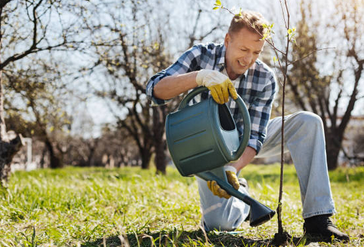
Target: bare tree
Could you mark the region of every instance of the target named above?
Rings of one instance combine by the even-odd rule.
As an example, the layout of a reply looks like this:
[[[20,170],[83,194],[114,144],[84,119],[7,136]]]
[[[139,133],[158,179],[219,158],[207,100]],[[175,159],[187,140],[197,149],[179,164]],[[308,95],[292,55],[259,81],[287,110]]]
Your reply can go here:
[[[95,54],[99,57],[89,69],[97,72],[97,68],[103,71],[102,75],[104,83],[102,89],[96,90],[98,95],[106,99],[117,121],[118,127],[126,130],[133,138],[138,148],[142,162],[142,168],[148,168],[153,151],[156,155],[156,164],[158,172],[165,173],[166,162],[165,154],[166,144],[163,136],[164,124],[166,113],[165,107],[157,108],[152,108],[146,96],[146,84],[150,76],[170,65],[171,59],[165,46],[165,39],[162,24],[153,22],[149,11],[148,2],[131,1],[129,6],[113,6],[106,4],[101,8],[102,15],[107,16],[109,22],[105,24],[101,18],[99,23],[92,22],[88,26],[93,33],[93,37],[98,37],[101,33],[105,34],[104,39],[94,43]],[[115,8],[123,10],[124,16],[114,12]],[[128,23],[122,25],[119,23]]]
[[[58,51],[74,49],[83,42],[81,35],[75,36],[74,27],[82,23],[77,14],[79,7],[75,5],[71,6],[67,5],[69,9],[64,9],[67,14],[67,21],[64,20],[60,10],[65,2],[60,0],[52,1],[39,0],[35,1],[29,1],[9,0],[7,1],[1,1],[0,8],[0,108],[0,171],[2,179],[6,178],[8,169],[13,156],[18,152],[22,144],[20,135],[11,135],[7,132],[4,117],[4,84],[2,72],[10,68],[9,66],[25,60],[40,52],[57,50]]]
[[[46,63],[42,63],[41,59],[36,59],[37,63],[33,64],[33,68],[29,68],[26,70],[21,70],[5,71],[4,77],[6,84],[6,88],[13,93],[25,103],[26,109],[13,108],[12,102],[8,102],[10,108],[7,111],[8,115],[18,113],[25,115],[34,119],[37,132],[35,133],[38,138],[43,141],[50,157],[50,168],[59,168],[63,167],[62,157],[64,153],[64,147],[60,148],[59,144],[54,134],[57,132],[63,132],[69,129],[71,125],[71,119],[68,115],[63,107],[65,101],[62,102],[61,90],[57,87],[56,83],[61,81],[61,74]],[[27,136],[34,136],[32,134]]]
[[[302,20],[300,21],[297,35],[301,41],[294,47],[293,54],[293,66],[289,77],[288,82],[294,103],[300,108],[304,110],[309,110],[321,116],[324,126],[326,137],[328,164],[329,169],[335,169],[338,165],[338,156],[342,147],[343,138],[357,101],[362,98],[360,87],[364,67],[364,60],[361,48],[364,44],[364,40],[361,34],[364,31],[362,26],[364,13],[363,1],[337,1],[335,17],[331,22],[327,24],[327,30],[321,33],[334,33],[338,42],[331,46],[332,39],[326,43],[322,42],[322,38],[319,30],[322,30],[322,26],[309,20],[306,15],[312,16],[312,4],[308,1],[301,7]],[[319,67],[322,66],[322,57],[326,57],[324,63],[332,63],[333,72],[323,74]],[[345,110],[340,112],[340,108]]]

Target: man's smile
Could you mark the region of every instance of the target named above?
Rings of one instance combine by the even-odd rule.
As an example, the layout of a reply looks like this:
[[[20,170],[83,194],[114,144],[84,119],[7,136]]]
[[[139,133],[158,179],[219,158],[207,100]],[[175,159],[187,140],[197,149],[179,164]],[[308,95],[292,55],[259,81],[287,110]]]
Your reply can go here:
[[[245,68],[246,67],[248,66],[244,64],[239,60],[238,61],[239,65]]]

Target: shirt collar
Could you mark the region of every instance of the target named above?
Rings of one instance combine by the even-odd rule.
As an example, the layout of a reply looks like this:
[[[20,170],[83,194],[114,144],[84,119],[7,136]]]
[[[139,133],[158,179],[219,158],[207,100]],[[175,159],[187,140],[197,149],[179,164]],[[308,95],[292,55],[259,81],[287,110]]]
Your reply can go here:
[[[217,58],[217,63],[216,61],[217,68],[218,68],[220,72],[225,68],[225,60],[226,48],[224,44],[223,46],[222,44],[221,49],[219,56]]]

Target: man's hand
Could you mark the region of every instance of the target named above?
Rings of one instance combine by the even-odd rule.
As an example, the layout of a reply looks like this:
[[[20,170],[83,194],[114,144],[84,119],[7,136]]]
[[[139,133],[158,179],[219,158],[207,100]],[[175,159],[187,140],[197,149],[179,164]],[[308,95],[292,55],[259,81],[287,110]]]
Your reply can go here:
[[[236,175],[236,169],[232,166],[226,166],[225,169],[226,175],[229,183],[237,190],[239,189],[240,185],[238,179]],[[230,195],[218,185],[216,181],[207,181],[207,185],[214,195],[228,199],[232,196]]]
[[[210,91],[213,98],[217,103],[222,104],[227,103],[229,99],[229,94],[235,100],[238,96],[233,84],[232,83],[228,77],[218,71],[214,70],[201,69],[198,73],[196,77],[196,82],[199,86],[203,86],[207,87]]]

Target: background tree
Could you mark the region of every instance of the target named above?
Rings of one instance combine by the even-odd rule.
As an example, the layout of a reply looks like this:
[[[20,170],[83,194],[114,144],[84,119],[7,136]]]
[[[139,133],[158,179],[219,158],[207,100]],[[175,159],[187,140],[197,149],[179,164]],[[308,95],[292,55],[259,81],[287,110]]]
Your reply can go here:
[[[343,147],[342,151],[343,151],[345,158],[344,156],[344,160],[343,165],[355,166],[359,165],[363,166],[364,164],[364,145],[363,141],[364,137],[364,123],[362,123],[363,118],[359,116],[360,117],[352,117],[354,118],[350,121],[356,121],[356,124],[351,125],[348,129],[349,130],[346,134],[343,142],[347,144],[345,148]]]
[[[8,97],[9,108],[7,114],[16,116],[22,114],[33,120],[36,127],[36,136],[44,143],[50,158],[50,168],[59,168],[63,167],[63,153],[67,151],[60,146],[54,133],[58,132],[57,137],[59,137],[59,132],[66,132],[70,130],[71,123],[68,115],[63,107],[65,100],[62,100],[62,95],[68,92],[62,92],[62,83],[58,89],[57,83],[61,83],[61,75],[59,71],[52,69],[56,66],[51,66],[37,58],[34,64],[25,70],[12,68],[13,70],[4,72],[4,78],[6,82],[6,88],[13,93],[12,97]],[[23,135],[34,136],[34,129],[29,129],[31,133],[22,133]],[[26,107],[22,107],[22,102]],[[33,123],[27,128],[32,127]],[[18,101],[18,107],[16,104]]]
[[[320,30],[324,29],[318,23],[313,22],[313,9],[311,1],[306,1],[301,4],[301,19],[298,23],[299,28],[297,34],[297,45],[294,47],[292,61],[294,61],[288,80],[289,87],[293,101],[298,108],[311,111],[321,116],[324,126],[326,137],[328,164],[328,169],[335,169],[338,165],[338,156],[341,149],[345,131],[353,112],[355,104],[363,96],[359,96],[363,70],[364,60],[361,48],[363,44],[364,40],[361,34],[364,30],[362,25],[363,21],[364,8],[363,1],[355,1],[337,2],[335,16],[328,25],[325,34],[329,33],[333,33],[338,37],[334,40],[339,41],[334,43],[331,35],[330,40],[326,40],[322,37]],[[323,74],[321,68],[328,64],[332,64],[332,70]]]
[[[76,49],[84,42],[80,35],[74,37],[74,25],[82,23],[77,15],[78,9],[76,5],[71,6],[65,1],[58,0],[52,1],[39,0],[35,1],[27,1],[9,0],[0,2],[0,7],[0,104],[0,172],[2,178],[6,177],[6,167],[9,167],[12,158],[20,148],[21,144],[21,137],[17,135],[10,137],[6,130],[4,118],[4,98],[6,94],[4,92],[3,72],[7,70],[11,70],[10,65],[17,67],[20,61],[24,62],[31,58],[33,54],[39,53],[44,51]],[[62,14],[61,8],[65,11]],[[66,15],[66,20],[62,18]],[[66,6],[70,8],[63,8]]]
[[[170,46],[176,49],[176,44],[183,39],[179,37],[174,40],[167,28],[173,28],[169,22],[170,16],[168,9],[159,8],[157,15],[149,1],[130,1],[128,5],[113,5],[107,2],[102,6],[98,6],[98,14],[105,17],[99,20],[107,19],[109,23],[91,22],[89,27],[93,34],[93,40],[98,40],[98,37],[104,37],[94,44],[95,53],[98,58],[88,68],[94,72],[102,70],[105,83],[96,90],[98,95],[107,100],[117,121],[118,128],[125,129],[133,138],[139,150],[143,168],[148,168],[153,153],[155,153],[155,162],[157,171],[164,174],[166,170],[166,143],[164,135],[164,124],[167,113],[176,108],[177,97],[168,105],[157,107],[151,107],[146,95],[146,84],[151,76],[172,64],[173,60]],[[184,40],[189,43],[201,40],[212,32],[207,31],[200,36],[199,21],[202,11],[198,9],[195,26]],[[187,48],[185,43],[183,49]]]
[[[152,127],[153,123],[151,114],[152,110],[145,96],[145,84],[148,78],[148,70],[150,70],[151,59],[148,55],[152,53],[156,56],[161,56],[159,43],[144,38],[144,31],[148,24],[141,10],[145,7],[145,3],[140,3],[136,1],[131,1],[131,6],[123,4],[108,3],[97,5],[99,20],[94,19],[87,25],[92,34],[94,53],[97,58],[87,69],[93,72],[93,76],[100,76],[104,83],[95,89],[97,95],[106,99],[114,116],[117,120],[117,126],[122,129],[125,129],[135,141],[139,150],[143,168],[148,168],[154,142]],[[154,59],[154,64],[161,63]],[[108,23],[103,22],[107,17]],[[98,70],[103,72],[97,75]]]
[[[101,162],[108,167],[116,167],[131,166],[140,165],[140,161],[138,149],[134,139],[129,134],[125,129],[120,129],[109,126],[105,126],[103,129],[102,135],[100,138],[98,148],[96,151],[96,155]]]

